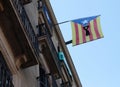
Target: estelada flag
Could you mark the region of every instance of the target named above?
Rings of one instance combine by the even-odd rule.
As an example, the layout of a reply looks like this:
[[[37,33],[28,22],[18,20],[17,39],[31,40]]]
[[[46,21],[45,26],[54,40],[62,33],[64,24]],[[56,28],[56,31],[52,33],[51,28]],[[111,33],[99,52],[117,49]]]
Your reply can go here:
[[[76,45],[84,43],[98,39],[103,38],[104,37],[102,32],[101,29],[100,20],[100,16],[94,16],[90,17],[82,18],[74,20],[71,21],[72,31],[72,42],[73,46]]]

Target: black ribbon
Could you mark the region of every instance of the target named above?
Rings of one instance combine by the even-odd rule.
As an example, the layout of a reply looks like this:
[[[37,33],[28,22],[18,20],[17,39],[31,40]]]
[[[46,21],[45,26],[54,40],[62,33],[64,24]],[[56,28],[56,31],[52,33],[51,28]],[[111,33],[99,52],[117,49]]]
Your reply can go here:
[[[84,26],[83,29],[85,30],[86,34],[86,36],[89,36],[90,34],[89,29],[88,31],[89,27],[88,25],[86,26]]]

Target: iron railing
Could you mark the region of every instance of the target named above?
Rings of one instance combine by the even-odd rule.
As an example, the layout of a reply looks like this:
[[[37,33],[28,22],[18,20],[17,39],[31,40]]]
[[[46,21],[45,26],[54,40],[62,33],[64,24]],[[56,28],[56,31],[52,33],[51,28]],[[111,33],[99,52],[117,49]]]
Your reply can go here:
[[[14,87],[12,81],[12,75],[7,65],[1,52],[0,53],[0,87]]]
[[[51,38],[51,35],[49,31],[46,27],[45,24],[41,24],[40,26],[39,24],[39,29],[38,36],[39,38],[43,36],[45,37],[49,44],[50,50],[54,60],[55,61],[58,68],[60,71],[60,61],[58,55],[58,53],[55,47]]]
[[[38,40],[37,36],[36,36],[32,26],[27,15],[23,5],[21,1],[22,0],[10,0],[12,1],[15,8],[18,14],[18,16],[19,16],[22,23],[25,31],[33,47],[36,54],[37,56],[39,51],[38,44]]]
[[[38,85],[38,87],[52,87],[50,86],[54,87],[58,87],[56,81],[54,77],[51,73],[47,74],[46,74],[44,69],[42,68],[40,68],[40,75],[41,76],[37,77]],[[53,83],[49,83],[48,79],[49,80],[51,80],[52,81],[49,81]],[[49,78],[50,76],[50,79]]]
[[[48,76],[46,76],[45,75],[44,80],[41,81],[40,78],[42,77],[40,77],[37,79],[38,83],[38,87],[51,87],[51,86],[52,85],[52,87],[57,87],[58,87],[58,86],[53,76],[51,76],[52,80],[51,78],[52,84],[51,84],[50,84],[48,80]]]

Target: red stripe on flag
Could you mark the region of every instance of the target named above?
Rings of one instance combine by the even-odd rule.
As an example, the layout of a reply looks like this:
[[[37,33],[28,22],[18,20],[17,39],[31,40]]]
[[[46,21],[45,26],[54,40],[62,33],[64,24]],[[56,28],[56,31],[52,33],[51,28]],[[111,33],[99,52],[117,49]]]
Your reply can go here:
[[[94,28],[96,35],[97,38],[100,38],[100,35],[98,30],[97,21],[98,20],[94,19]]]
[[[92,31],[91,30],[91,26],[89,22],[89,28],[88,29],[90,33],[89,38],[90,36],[90,41],[94,40],[93,39]]]
[[[81,26],[82,32],[83,43],[87,42],[86,41],[86,34],[84,29],[83,26]]]
[[[74,23],[75,27],[76,37],[76,45],[80,44],[79,43],[79,35],[78,24]]]

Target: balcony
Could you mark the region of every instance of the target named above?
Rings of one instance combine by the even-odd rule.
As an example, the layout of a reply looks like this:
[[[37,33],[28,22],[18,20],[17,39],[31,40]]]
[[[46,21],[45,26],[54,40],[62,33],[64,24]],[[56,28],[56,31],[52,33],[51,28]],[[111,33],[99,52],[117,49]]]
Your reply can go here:
[[[55,79],[53,75],[51,74],[46,74],[44,70],[45,69],[40,68],[40,75],[41,76],[37,77],[38,85],[38,87],[52,87],[50,86],[54,87],[58,87]]]
[[[60,63],[57,52],[54,45],[52,40],[51,37],[50,33],[46,27],[45,28],[45,24],[41,24],[40,26],[39,24],[39,31],[38,38],[39,36],[39,41],[41,44],[42,52],[49,67],[51,71],[51,73],[57,75],[57,77],[59,77],[61,73],[60,68],[61,70],[60,65]]]
[[[47,26],[48,30],[52,36],[52,28],[53,26],[50,13],[49,14],[49,10],[46,4],[45,5],[45,1],[41,0],[39,0],[38,3],[38,8],[39,16],[43,16],[39,18],[41,19],[38,20],[42,20],[41,23],[44,23],[42,22],[46,23],[46,28]]]
[[[36,55],[38,55],[38,41],[33,29],[28,17],[24,8],[21,1],[19,0],[13,0],[13,3],[19,16],[22,23],[25,31],[26,32],[25,35],[26,33],[29,39],[30,40],[35,52],[36,52]],[[25,1],[29,1],[31,0],[27,0]]]
[[[31,24],[25,10],[21,1],[22,0],[5,0],[1,1],[1,2],[4,8],[4,10],[0,15],[0,17],[2,21],[0,21],[0,25],[1,25],[5,36],[7,39],[8,43],[9,43],[15,57],[15,60],[14,58],[16,65],[16,66],[26,68],[24,67],[28,67],[34,65],[38,63],[37,59],[39,56],[38,40],[37,36],[35,34]],[[7,27],[6,25],[7,23]]]
[[[63,75],[64,80],[62,84],[60,85],[63,87],[71,87],[72,83],[71,85],[72,81],[72,77],[71,72],[65,59],[64,53],[61,51],[59,53],[58,51],[59,61],[60,59],[61,68]]]
[[[71,76],[70,71],[67,66],[67,65],[64,60],[61,60],[61,65],[62,73],[65,73],[63,74],[64,76],[64,82],[60,85],[63,87],[71,87],[72,86],[71,82],[72,84],[72,74]]]

